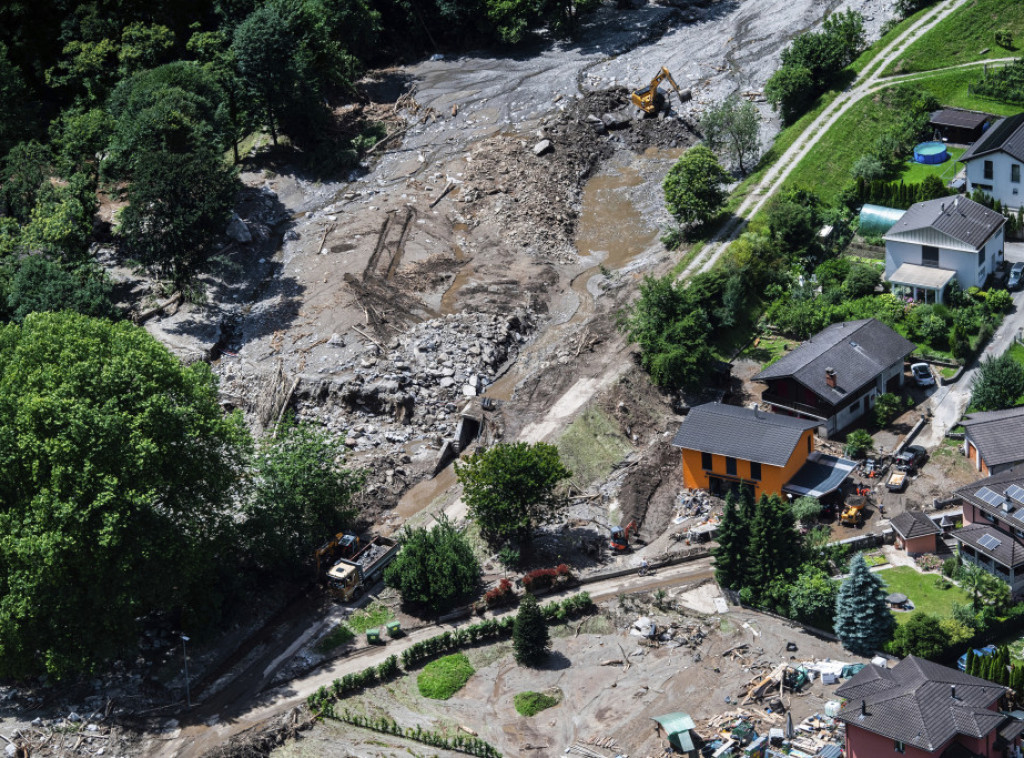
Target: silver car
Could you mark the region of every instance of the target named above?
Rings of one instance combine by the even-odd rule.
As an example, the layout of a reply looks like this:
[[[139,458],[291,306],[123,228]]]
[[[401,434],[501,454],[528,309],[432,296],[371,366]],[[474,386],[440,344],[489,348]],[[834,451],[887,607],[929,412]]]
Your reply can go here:
[[[929,365],[925,363],[916,363],[911,366],[911,371],[916,384],[920,387],[935,386],[935,380],[931,372]]]
[[[1010,291],[1019,289],[1022,287],[1024,276],[1024,262],[1017,262],[1012,266],[1007,282],[1007,287]]]

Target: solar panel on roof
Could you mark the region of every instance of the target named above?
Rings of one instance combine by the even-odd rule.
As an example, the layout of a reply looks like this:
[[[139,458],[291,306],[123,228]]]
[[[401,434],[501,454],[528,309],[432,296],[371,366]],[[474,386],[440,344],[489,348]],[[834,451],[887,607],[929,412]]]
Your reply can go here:
[[[1012,518],[1013,518],[1022,524],[1024,524],[1024,509],[1019,509],[1012,514]]]
[[[979,545],[988,550],[994,550],[1000,546],[1001,540],[991,535],[985,535],[978,540]]]
[[[1007,488],[1006,493],[1007,496],[1021,505],[1024,505],[1024,487],[1014,484]]]
[[[1004,501],[1004,497],[987,487],[983,487],[975,493],[976,497],[986,503],[994,507],[1000,506]]]

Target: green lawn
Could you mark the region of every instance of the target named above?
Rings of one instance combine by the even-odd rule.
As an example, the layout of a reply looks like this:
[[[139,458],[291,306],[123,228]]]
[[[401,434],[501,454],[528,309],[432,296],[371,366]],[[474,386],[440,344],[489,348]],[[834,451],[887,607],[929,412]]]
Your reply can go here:
[[[518,693],[514,696],[514,705],[517,712],[521,715],[526,717],[530,717],[548,708],[558,705],[561,701],[561,692],[552,695],[530,691]]]
[[[462,688],[475,671],[467,657],[462,652],[437,659],[427,664],[419,674],[417,678],[417,684],[420,694],[428,698],[440,700],[447,700]]]
[[[936,588],[936,579],[942,577],[936,573],[923,574],[908,565],[879,571],[878,575],[886,583],[889,592],[899,592],[905,594],[913,602],[915,609],[940,618],[951,617],[953,603],[965,604],[969,602],[967,594],[957,586],[952,585],[946,589]],[[894,615],[898,623],[904,623],[912,614],[898,611]]]
[[[934,28],[912,44],[905,53],[886,69],[885,74],[897,74],[931,70],[984,59],[1019,55],[1024,31],[1024,4],[1005,0],[971,0],[939,23]],[[1005,49],[995,43],[995,31],[1004,28],[1012,32],[1014,41],[1013,49]]]
[[[1013,115],[1021,111],[1021,107],[974,95],[968,92],[968,85],[981,80],[982,70],[979,66],[970,68],[927,75],[910,80],[916,85],[931,92],[944,106],[978,110],[1002,116]]]
[[[849,67],[859,74],[865,72],[883,48],[930,10],[933,5],[920,10],[904,19],[897,24],[878,41],[862,53]]]
[[[957,165],[956,161],[965,150],[964,148],[948,147],[947,151],[950,157],[944,162],[940,164],[924,164],[909,160],[899,179],[906,183],[921,183],[928,175],[935,175],[947,183],[952,179],[961,167]]]
[[[781,336],[770,335],[758,337],[756,344],[752,344],[736,357],[759,361],[762,365],[762,369],[775,362],[786,352],[800,343]]]

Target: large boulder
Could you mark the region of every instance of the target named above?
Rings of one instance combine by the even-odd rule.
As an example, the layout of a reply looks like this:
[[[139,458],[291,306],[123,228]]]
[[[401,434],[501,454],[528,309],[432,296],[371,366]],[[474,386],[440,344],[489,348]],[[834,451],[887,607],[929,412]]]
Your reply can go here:
[[[245,244],[251,242],[252,238],[251,232],[246,224],[237,214],[233,214],[233,217],[227,228],[226,233],[229,238],[236,242]]]

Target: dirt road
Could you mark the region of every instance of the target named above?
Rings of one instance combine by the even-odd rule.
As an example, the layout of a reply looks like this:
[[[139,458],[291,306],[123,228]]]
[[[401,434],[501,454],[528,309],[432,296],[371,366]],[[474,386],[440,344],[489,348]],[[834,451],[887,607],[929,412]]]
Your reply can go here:
[[[207,751],[224,743],[233,736],[262,723],[304,702],[307,697],[321,687],[346,674],[360,671],[372,665],[376,665],[391,655],[401,655],[401,651],[413,644],[460,625],[435,625],[416,630],[379,648],[364,648],[306,677],[294,680],[286,686],[257,694],[238,711],[228,710],[214,712],[209,705],[200,706],[182,721],[181,730],[169,739],[161,737],[150,738],[142,747],[144,753],[161,758],[188,758],[201,756]],[[645,592],[699,582],[714,576],[710,558],[661,569],[651,576],[641,577],[630,575],[593,583],[584,587],[596,602],[602,602],[625,593]],[[580,590],[545,597],[544,601],[574,594]]]
[[[702,252],[683,272],[679,278],[687,278],[699,272],[709,271],[729,247],[745,230],[748,222],[782,186],[785,179],[835,122],[858,101],[872,93],[880,86],[890,81],[880,76],[880,72],[901,55],[910,44],[967,1],[965,0],[949,0],[936,6],[887,45],[868,66],[869,74],[858,80],[852,88],[839,95],[803,132],[799,138],[780,157],[759,183],[751,190],[730,221],[719,230]]]

